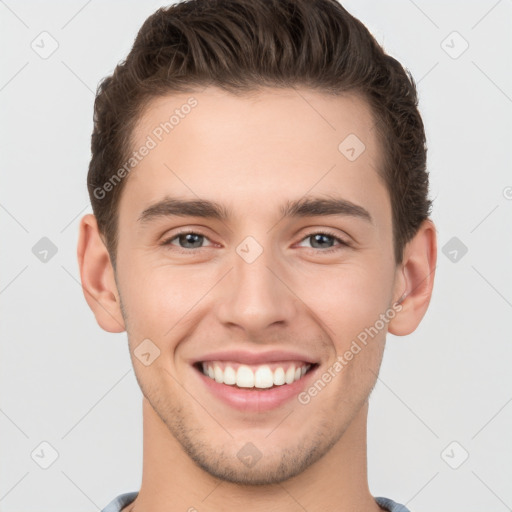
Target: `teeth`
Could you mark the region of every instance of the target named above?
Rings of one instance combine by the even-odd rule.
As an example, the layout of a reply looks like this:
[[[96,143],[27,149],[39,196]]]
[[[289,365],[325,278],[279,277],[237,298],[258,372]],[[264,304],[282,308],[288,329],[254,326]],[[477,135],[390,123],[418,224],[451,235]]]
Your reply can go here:
[[[258,388],[269,388],[273,386],[273,374],[269,366],[264,365],[259,367],[256,371],[254,375],[254,386]]]
[[[238,368],[236,375],[236,385],[239,387],[250,388],[254,387],[255,383],[255,377],[253,372],[248,366],[242,365]]]
[[[215,364],[214,369],[214,377],[215,381],[219,383],[223,383],[224,381],[224,377],[223,372],[219,366]]]
[[[309,364],[292,364],[286,368],[280,366],[272,370],[269,365],[262,365],[253,369],[247,365],[234,365],[236,369],[232,365],[226,364],[226,365],[210,362],[212,363],[202,363],[202,369],[204,374],[219,383],[230,385],[236,385],[241,388],[252,388],[265,389],[286,384],[291,384],[304,376],[311,365]]]
[[[274,385],[281,385],[285,384],[285,373],[283,368],[279,366],[274,372],[273,377],[273,381]]]
[[[228,366],[227,366],[224,371],[224,384],[233,385],[235,385],[237,380],[236,373],[232,367]]]

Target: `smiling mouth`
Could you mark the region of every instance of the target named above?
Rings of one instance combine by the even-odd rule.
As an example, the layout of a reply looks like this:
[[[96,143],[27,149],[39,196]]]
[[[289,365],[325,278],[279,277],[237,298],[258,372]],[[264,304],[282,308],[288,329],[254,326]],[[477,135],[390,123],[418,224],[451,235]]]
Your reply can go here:
[[[293,362],[275,362],[267,364],[255,365],[247,365],[233,362],[219,361],[208,361],[204,362],[198,362],[193,366],[204,375],[220,384],[224,384],[230,386],[247,390],[252,389],[264,390],[289,385],[301,379],[318,365],[299,361]]]

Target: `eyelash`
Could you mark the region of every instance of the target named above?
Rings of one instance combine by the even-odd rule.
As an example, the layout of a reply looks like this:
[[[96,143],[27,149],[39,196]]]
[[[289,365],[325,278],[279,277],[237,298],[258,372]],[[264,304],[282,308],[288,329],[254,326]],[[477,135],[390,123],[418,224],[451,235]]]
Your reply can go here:
[[[309,248],[311,249],[325,254],[335,252],[344,247],[351,247],[351,245],[347,242],[328,230],[323,230],[321,231],[312,232],[303,237],[300,241],[301,242],[316,235],[326,235],[334,239],[339,245],[325,249]],[[196,251],[193,249],[185,249],[171,244],[171,242],[180,237],[185,235],[192,234],[199,235],[209,240],[207,236],[198,231],[184,230],[173,235],[172,237],[165,240],[160,244],[163,246],[173,246],[173,249],[183,254],[191,254]],[[201,250],[202,247],[196,248]]]

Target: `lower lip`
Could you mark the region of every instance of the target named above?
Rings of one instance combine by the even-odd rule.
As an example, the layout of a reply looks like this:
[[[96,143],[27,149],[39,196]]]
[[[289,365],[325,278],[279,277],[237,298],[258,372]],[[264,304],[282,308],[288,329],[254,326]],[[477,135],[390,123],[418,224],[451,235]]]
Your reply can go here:
[[[300,379],[292,383],[265,389],[251,388],[246,389],[219,383],[204,374],[199,369],[194,369],[201,379],[211,392],[223,402],[236,409],[249,412],[262,412],[274,409],[282,405],[295,397],[306,388],[318,368],[316,367],[309,371]]]

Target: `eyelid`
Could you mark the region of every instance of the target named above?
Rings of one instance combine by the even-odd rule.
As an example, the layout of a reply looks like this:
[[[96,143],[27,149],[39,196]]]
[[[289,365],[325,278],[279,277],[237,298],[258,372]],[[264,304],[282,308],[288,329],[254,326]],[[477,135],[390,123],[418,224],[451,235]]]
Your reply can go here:
[[[175,247],[178,251],[190,253],[196,251],[199,249],[203,249],[217,245],[219,245],[214,242],[198,228],[185,228],[166,237],[160,244],[164,246],[167,245]],[[300,243],[317,234],[326,235],[334,239],[338,242],[338,245],[322,249],[311,247],[309,249],[325,253],[326,252],[333,251],[340,247],[351,247],[351,243],[343,237],[327,228],[317,228],[303,235],[298,243]],[[201,236],[210,242],[210,245],[192,249],[185,249],[171,243],[181,235],[194,234]]]
[[[185,249],[170,243],[179,237],[185,235],[189,234],[193,234],[201,236],[205,239],[209,241],[211,245],[206,247],[210,247],[216,245],[206,234],[199,229],[195,228],[184,228],[184,229],[174,233],[168,236],[165,236],[160,245],[170,245],[175,246],[179,250],[188,251],[186,252],[190,252],[194,249]],[[205,247],[199,247],[202,248],[207,248]]]
[[[327,228],[318,228],[311,231],[306,234],[300,239],[299,243],[317,234],[326,235],[336,240],[340,245],[324,249],[319,249],[311,247],[310,249],[322,252],[327,252],[330,250],[334,250],[340,246],[346,246],[350,247],[351,243],[347,239],[336,233]]]

